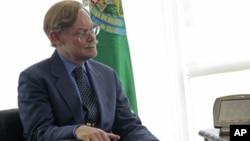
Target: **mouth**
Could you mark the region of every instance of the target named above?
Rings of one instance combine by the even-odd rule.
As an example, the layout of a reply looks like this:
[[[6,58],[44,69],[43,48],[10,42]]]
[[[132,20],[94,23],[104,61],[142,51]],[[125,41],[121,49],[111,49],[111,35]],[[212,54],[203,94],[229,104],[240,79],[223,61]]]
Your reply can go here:
[[[86,47],[84,48],[86,49],[91,49],[96,48],[96,45],[90,45]]]
[[[98,42],[96,39],[94,42],[89,44],[85,49],[97,48],[96,47],[96,46]]]

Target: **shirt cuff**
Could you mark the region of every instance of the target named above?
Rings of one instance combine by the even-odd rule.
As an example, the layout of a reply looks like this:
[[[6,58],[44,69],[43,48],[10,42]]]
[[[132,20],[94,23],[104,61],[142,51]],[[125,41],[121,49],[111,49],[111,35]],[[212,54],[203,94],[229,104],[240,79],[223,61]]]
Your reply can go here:
[[[77,138],[76,133],[76,129],[83,124],[79,124],[75,126],[73,130],[73,134],[75,138]]]

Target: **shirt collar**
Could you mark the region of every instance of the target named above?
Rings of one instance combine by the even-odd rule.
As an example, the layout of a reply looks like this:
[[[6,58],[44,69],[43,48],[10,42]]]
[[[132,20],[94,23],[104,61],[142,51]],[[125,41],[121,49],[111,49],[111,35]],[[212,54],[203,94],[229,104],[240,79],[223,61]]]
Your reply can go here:
[[[63,56],[58,52],[58,54],[64,65],[68,73],[71,74],[73,70],[77,67],[79,66],[73,63],[69,60]],[[82,63],[81,67],[82,67],[85,72],[86,72],[86,70],[85,63]]]

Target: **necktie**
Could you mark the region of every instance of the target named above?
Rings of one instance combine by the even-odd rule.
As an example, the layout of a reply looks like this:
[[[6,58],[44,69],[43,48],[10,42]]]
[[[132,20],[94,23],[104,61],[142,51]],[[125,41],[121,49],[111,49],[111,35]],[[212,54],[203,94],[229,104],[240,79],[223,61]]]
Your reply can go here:
[[[76,78],[77,85],[79,89],[83,106],[87,108],[88,112],[88,115],[87,122],[91,124],[96,124],[98,120],[99,114],[97,102],[94,95],[93,94],[91,89],[90,84],[88,80],[87,74],[83,71],[82,67],[76,67],[73,72],[75,74]]]

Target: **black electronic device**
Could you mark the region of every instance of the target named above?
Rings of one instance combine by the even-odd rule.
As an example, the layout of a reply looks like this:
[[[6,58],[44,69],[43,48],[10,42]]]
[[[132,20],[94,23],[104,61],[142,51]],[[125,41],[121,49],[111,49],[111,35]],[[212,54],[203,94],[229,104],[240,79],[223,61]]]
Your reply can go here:
[[[238,95],[233,95],[223,96],[215,99],[213,110],[214,126],[215,128],[219,128],[220,130],[220,134],[223,135],[229,135],[230,133],[230,125],[250,125],[250,94],[236,94]]]

